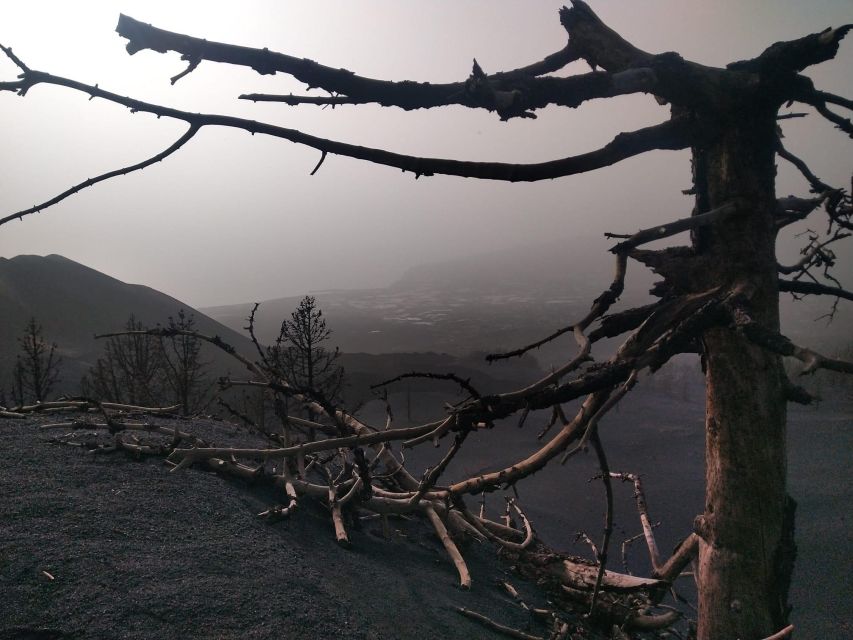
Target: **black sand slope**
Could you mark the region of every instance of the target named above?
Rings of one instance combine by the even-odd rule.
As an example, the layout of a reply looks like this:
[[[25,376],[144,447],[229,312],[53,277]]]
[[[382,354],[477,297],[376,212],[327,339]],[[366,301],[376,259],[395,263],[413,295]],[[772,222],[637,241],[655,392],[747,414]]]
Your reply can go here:
[[[47,418],[0,422],[0,447],[5,461],[0,470],[0,639],[97,638],[255,638],[300,639],[331,638],[374,639],[491,638],[497,636],[453,611],[455,606],[466,607],[523,628],[527,617],[494,583],[507,578],[524,594],[531,589],[494,560],[494,551],[485,545],[468,548],[465,553],[475,582],[471,592],[456,588],[457,574],[436,539],[420,524],[391,521],[395,530],[390,540],[383,539],[378,523],[366,522],[360,531],[351,531],[352,550],[336,546],[330,519],[319,507],[303,506],[292,519],[270,524],[255,515],[277,500],[268,490],[196,470],[171,474],[160,460],[134,461],[121,454],[95,456],[64,446],[46,444],[36,425]],[[205,423],[201,432],[215,433],[223,445],[233,440],[234,427],[223,423]]]
[[[514,627],[524,628],[528,618],[494,583],[507,578],[534,604],[543,604],[536,591],[495,560],[492,548],[473,544],[463,550],[475,581],[470,593],[456,588],[456,572],[437,541],[420,522],[393,521],[394,535],[385,541],[377,522],[366,521],[360,530],[351,530],[352,550],[340,549],[334,542],[330,519],[322,508],[305,503],[291,519],[270,524],[255,515],[278,500],[264,486],[251,486],[196,469],[173,474],[157,459],[137,461],[120,454],[94,456],[66,446],[47,444],[37,425],[56,418],[40,417],[0,422],[0,639],[99,638],[328,638],[403,639],[500,637],[455,613],[454,606],[467,607]],[[850,578],[853,538],[849,513],[853,490],[853,405],[846,401],[816,409],[791,407],[789,418],[789,484],[796,501],[798,558],[790,597],[798,638],[853,638],[853,583]],[[702,411],[692,403],[666,403],[652,396],[636,396],[601,425],[613,468],[642,473],[662,549],[668,549],[688,528],[702,501]],[[523,502],[538,532],[549,545],[580,555],[589,555],[582,543],[572,545],[575,531],[584,529],[597,539],[601,522],[601,486],[588,480],[596,471],[593,461],[580,458],[575,464],[550,466],[520,486]],[[513,422],[471,439],[447,474],[454,475],[513,461],[535,445],[535,428],[518,429]],[[226,447],[245,442],[246,435],[227,423],[198,420],[180,425]],[[620,539],[640,530],[628,487],[617,488],[616,536]],[[428,449],[410,457],[414,473],[441,451]],[[643,549],[632,550],[632,566],[645,572]],[[614,569],[620,569],[618,543],[613,549]],[[489,497],[490,508],[502,498]]]

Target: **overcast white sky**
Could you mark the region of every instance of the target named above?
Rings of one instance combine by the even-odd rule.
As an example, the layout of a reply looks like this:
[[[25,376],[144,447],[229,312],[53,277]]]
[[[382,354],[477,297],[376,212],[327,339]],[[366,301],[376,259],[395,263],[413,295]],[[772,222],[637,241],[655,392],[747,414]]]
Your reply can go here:
[[[692,202],[679,192],[689,186],[689,153],[656,152],[601,171],[545,183],[511,185],[438,176],[415,181],[411,174],[330,155],[317,176],[308,175],[320,156],[313,150],[240,132],[209,128],[162,165],[99,185],[23,222],[0,227],[0,256],[58,253],[126,281],[147,284],[197,306],[265,299],[320,289],[383,286],[414,264],[542,241],[599,242],[603,231],[629,231],[688,214]],[[243,92],[304,93],[304,88],[282,75],[261,77],[250,70],[206,63],[171,88],[168,78],[184,68],[177,56],[145,52],[129,57],[113,27],[122,12],[160,27],[220,41],[269,48],[379,78],[448,81],[465,79],[475,56],[487,73],[527,64],[563,47],[567,37],[556,16],[560,2],[491,0],[406,2],[400,0],[297,2],[246,0],[240,2],[124,0],[0,2],[0,42],[12,48],[29,66],[169,106],[266,120],[324,137],[406,153],[464,159],[533,162],[582,153],[602,145],[617,133],[665,120],[668,111],[646,95],[594,102],[575,110],[548,108],[537,119],[501,123],[494,114],[454,107],[415,112],[369,106],[323,109],[237,101]],[[162,121],[59,88],[37,87],[25,99],[1,92],[0,212],[4,215],[45,200],[82,179],[146,158],[171,144],[184,130],[183,123]],[[636,45],[653,52],[674,50],[695,61],[716,65],[756,55],[774,41],[794,38],[853,20],[851,0],[648,0],[597,0],[590,5],[611,26]],[[785,122],[786,144],[830,184],[849,184],[853,144],[819,117]],[[819,87],[853,97],[853,35],[844,42],[838,60],[809,71]],[[807,193],[805,183],[786,166],[780,166],[778,194]],[[13,80],[17,69],[3,59],[0,79]]]

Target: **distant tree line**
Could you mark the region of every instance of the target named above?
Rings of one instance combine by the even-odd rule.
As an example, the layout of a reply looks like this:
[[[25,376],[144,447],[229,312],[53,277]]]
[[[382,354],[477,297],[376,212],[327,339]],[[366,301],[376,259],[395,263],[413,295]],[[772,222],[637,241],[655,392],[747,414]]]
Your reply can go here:
[[[321,406],[330,407],[342,405],[347,384],[345,372],[339,361],[341,353],[337,347],[330,350],[327,346],[332,334],[314,297],[305,295],[289,318],[282,320],[279,334],[273,344],[265,347],[259,343],[254,333],[254,315],[257,310],[258,304],[248,319],[250,336],[257,349],[263,367],[289,386],[296,393],[305,394]],[[253,425],[267,435],[271,434],[266,425],[272,419],[280,422],[287,434],[289,408],[287,398],[274,398],[262,388],[253,389],[237,386],[243,390],[239,398],[239,408],[231,407],[227,401],[220,402],[233,416]],[[304,416],[310,420],[319,419],[307,408]]]
[[[138,406],[164,406],[179,405],[182,415],[195,414],[210,405],[214,397],[215,382],[210,372],[210,363],[203,360],[201,350],[203,340],[198,337],[195,317],[181,309],[176,316],[170,317],[160,333],[151,331],[131,313],[122,331],[105,337],[103,353],[82,377],[79,386],[80,395],[88,399]],[[323,405],[331,406],[341,402],[345,384],[343,368],[338,363],[339,351],[325,348],[331,334],[313,296],[306,296],[289,318],[282,322],[280,333],[273,345],[264,347],[256,343],[266,365],[294,389],[310,395]],[[31,317],[18,340],[18,350],[11,372],[11,386],[0,385],[0,407],[21,406],[48,401],[57,392],[62,361],[56,343],[45,339],[42,326]],[[267,415],[280,417],[286,415],[287,407],[272,407],[263,393],[258,398],[251,388],[242,387],[238,396],[239,414],[248,415],[262,427]]]
[[[19,347],[11,373],[12,382],[9,391],[12,403],[17,406],[46,401],[60,380],[59,376],[62,359],[58,352],[57,343],[49,342],[44,338],[42,327],[33,316],[27,323],[21,336],[17,339]],[[7,401],[3,398],[2,404],[6,405]]]
[[[165,328],[174,332],[170,337],[158,337],[144,334],[147,328],[131,314],[122,334],[109,337],[106,341],[103,354],[83,377],[80,385],[82,395],[95,399],[132,405],[155,406],[180,405],[184,415],[197,413],[210,403],[213,393],[213,383],[208,372],[209,364],[201,358],[201,340],[191,334],[195,331],[195,317],[181,309],[175,317],[169,317]]]

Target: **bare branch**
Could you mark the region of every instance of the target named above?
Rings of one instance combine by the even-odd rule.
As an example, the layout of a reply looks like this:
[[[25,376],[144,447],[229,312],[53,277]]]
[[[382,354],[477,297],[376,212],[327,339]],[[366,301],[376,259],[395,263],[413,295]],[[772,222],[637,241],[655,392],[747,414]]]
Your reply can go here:
[[[810,268],[823,265],[827,267],[833,266],[835,261],[835,254],[831,250],[827,250],[826,247],[831,244],[849,237],[853,234],[836,231],[832,236],[822,242],[818,242],[819,238],[816,234],[812,234],[808,245],[801,250],[803,257],[796,263],[789,265],[777,265],[778,272],[783,274],[802,273],[809,271]]]
[[[737,329],[752,342],[768,350],[783,356],[793,357],[806,364],[800,375],[812,374],[820,368],[845,373],[853,373],[853,362],[836,359],[824,356],[810,349],[798,346],[785,336],[765,328],[753,320],[743,307],[735,307],[732,312],[733,320]]]
[[[140,101],[103,90],[98,87],[42,72],[29,71],[21,82],[27,88],[40,84],[50,84],[65,87],[124,106],[135,112],[144,112],[185,121],[192,127],[177,143],[161,154],[137,165],[107,173],[91,181],[86,181],[44,204],[9,216],[0,222],[5,222],[50,206],[90,184],[147,166],[174,152],[203,126],[219,126],[241,129],[253,134],[258,133],[284,139],[329,153],[363,160],[412,172],[417,177],[439,174],[514,182],[551,179],[595,170],[652,150],[676,150],[690,146],[691,132],[689,118],[677,117],[657,125],[619,134],[609,143],[600,149],[579,155],[541,163],[521,164],[490,162],[475,162],[412,156],[320,138],[296,130],[261,122],[223,115],[192,113]]]
[[[476,621],[482,625],[492,630],[512,638],[520,640],[546,640],[541,636],[533,635],[498,623],[484,615],[462,607],[457,607],[456,611],[465,616]]]
[[[366,104],[371,101],[364,99],[351,98],[346,96],[299,96],[291,94],[284,95],[278,94],[266,94],[252,93],[239,95],[237,99],[247,100],[255,102],[277,102],[286,104],[290,106],[296,106],[305,104],[327,106],[349,105]]]
[[[729,64],[727,68],[731,70],[762,73],[763,72],[781,73],[785,71],[796,73],[802,71],[806,68],[833,59],[837,53],[840,42],[853,27],[852,23],[834,29],[829,28],[819,33],[810,35],[791,41],[778,42],[770,46],[756,58]]]
[[[560,20],[569,35],[569,45],[573,52],[594,67],[599,66],[612,73],[618,72],[630,68],[651,66],[654,56],[635,47],[603,23],[587,4],[581,0],[572,0],[571,8],[563,7],[560,11]]]
[[[849,109],[853,108],[853,102],[839,96],[817,90],[810,78],[803,76],[797,76],[794,88],[793,98],[799,101],[812,106],[817,110],[819,114],[853,138],[853,124],[850,120],[835,113],[827,107],[827,102]],[[853,24],[846,27],[853,28]]]
[[[393,82],[363,77],[345,69],[328,67],[307,59],[295,57],[271,51],[210,41],[164,30],[121,15],[115,31],[128,40],[127,49],[130,54],[147,49],[163,53],[174,51],[181,53],[185,59],[217,62],[249,67],[261,74],[287,73],[308,86],[321,88],[338,97],[327,99],[297,98],[296,102],[285,96],[280,97],[283,103],[339,104],[346,103],[358,104],[374,102],[384,106],[396,106],[407,110],[457,104],[473,107],[490,107],[477,101],[468,81],[444,84],[405,81]],[[512,71],[485,76],[485,83],[512,101],[523,98],[522,91],[532,96],[545,95],[546,90],[528,86],[538,76],[558,70],[577,58],[567,46],[542,60]],[[595,86],[591,93],[612,94],[645,90],[647,78],[638,83],[615,79],[604,81],[611,86]],[[554,84],[565,86],[564,95],[584,90],[583,82],[549,77],[545,85],[549,88]],[[247,95],[240,98],[255,100],[271,100],[277,97]],[[589,85],[602,84],[594,79]],[[532,104],[523,108],[544,106]],[[588,97],[607,97],[601,94]]]
[[[538,78],[530,76],[494,81],[476,66],[475,71],[462,88],[463,93],[450,95],[443,104],[458,104],[472,108],[483,108],[489,111],[495,111],[505,120],[515,117],[535,117],[531,111],[551,105],[576,107],[588,100],[642,92],[652,92],[656,85],[656,77],[653,71],[647,68],[630,69],[613,75],[602,72],[595,72],[567,77],[546,77]],[[338,95],[326,96],[304,96],[265,94],[243,94],[238,98],[255,101],[278,102],[293,106],[305,104],[332,106],[380,102],[382,100]],[[429,107],[440,105],[425,105]]]
[[[25,73],[30,71],[29,67],[18,58],[13,52],[11,47],[6,47],[0,44],[0,50],[17,66]]]
[[[778,143],[777,151],[778,155],[786,160],[795,166],[807,180],[811,186],[811,191],[815,193],[823,193],[829,191],[834,191],[834,189],[819,179],[802,160],[785,149],[780,140]]]
[[[386,381],[371,385],[370,389],[376,389],[384,387],[405,379],[416,378],[452,381],[456,383],[472,397],[478,399],[482,397],[480,393],[470,384],[470,379],[464,379],[452,373],[443,374],[427,372],[409,372],[411,373],[402,374]]]
[[[186,144],[199,131],[200,126],[191,124],[187,132],[180,137],[176,142],[163,151],[141,162],[108,172],[81,182],[58,195],[42,203],[0,219],[0,225],[16,220],[22,220],[24,216],[29,215],[50,207],[81,191],[98,183],[114,177],[128,174],[145,168],[163,160],[174,153]]]
[[[684,218],[665,224],[641,230],[611,248],[610,251],[614,253],[625,253],[643,244],[671,236],[689,230],[709,225],[736,213],[738,209],[736,203],[727,203],[719,208],[704,213]],[[612,237],[613,233],[604,235]]]
[[[671,557],[661,566],[655,569],[652,576],[671,583],[676,579],[681,572],[691,561],[698,554],[699,536],[692,532],[687,538],[680,543]]]
[[[837,128],[843,131],[853,138],[853,123],[850,119],[840,116],[828,108],[824,102],[816,101],[813,105],[818,112],[826,119],[835,124]]]
[[[456,435],[453,444],[439,463],[429,470],[425,475],[417,490],[410,500],[410,503],[413,507],[417,505],[426,493],[432,489],[440,476],[458,452],[471,430],[465,429]]]
[[[853,292],[844,289],[839,287],[834,287],[818,283],[812,282],[786,280],[779,278],[779,292],[788,292],[806,295],[828,295],[853,301]]]
[[[610,477],[619,479],[624,482],[631,481],[634,486],[634,497],[636,501],[644,536],[649,552],[651,565],[654,571],[658,571],[660,567],[660,555],[650,519],[648,513],[648,509],[644,493],[640,476],[630,473],[611,473]]]
[[[591,439],[599,464],[601,478],[605,489],[605,501],[606,505],[605,516],[605,522],[600,550],[597,558],[599,565],[594,587],[590,603],[590,615],[594,613],[596,604],[601,587],[607,562],[610,540],[613,528],[613,493],[609,466],[604,448],[596,431]]]
[[[627,266],[627,257],[623,254],[617,254],[614,278],[609,287],[594,301],[590,311],[585,317],[575,324],[560,329],[545,338],[523,347],[509,352],[487,355],[486,360],[490,362],[520,356],[549,342],[570,331],[574,333],[581,350],[579,354],[566,366],[537,383],[537,388],[548,384],[569,372],[586,360],[589,353],[590,340],[583,333],[593,321],[606,313],[619,297],[624,289],[624,283]]]

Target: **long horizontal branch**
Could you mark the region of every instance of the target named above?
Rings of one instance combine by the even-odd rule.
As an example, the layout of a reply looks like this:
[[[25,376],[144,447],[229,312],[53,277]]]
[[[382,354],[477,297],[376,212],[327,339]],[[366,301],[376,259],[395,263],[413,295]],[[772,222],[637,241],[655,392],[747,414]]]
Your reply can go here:
[[[177,449],[175,453],[176,458],[183,459],[188,458],[193,461],[232,456],[240,456],[253,458],[261,460],[269,460],[293,458],[313,453],[351,447],[381,443],[412,438],[434,430],[438,423],[431,423],[420,426],[379,431],[362,434],[322,440],[316,440],[288,447],[274,448],[211,448]]]
[[[828,295],[853,301],[853,292],[844,289],[839,287],[835,287],[813,282],[788,280],[779,278],[779,291],[808,295]]]
[[[643,244],[675,235],[681,232],[709,225],[736,212],[738,207],[733,203],[727,203],[718,208],[701,214],[680,219],[672,222],[641,230],[609,249],[614,253],[625,253]]]
[[[497,112],[504,119],[521,116],[531,117],[531,111],[551,105],[570,107],[576,107],[589,100],[643,92],[651,92],[655,89],[657,81],[655,73],[649,68],[630,69],[614,74],[599,71],[566,77],[524,77],[511,80],[490,81],[488,76],[478,74],[475,66],[475,73],[463,87],[464,92],[450,95],[441,104],[455,104],[473,108],[478,107]],[[238,98],[254,101],[279,102],[293,106],[302,104],[329,105],[379,103],[385,106],[380,99],[349,95],[315,96],[304,96],[265,94],[242,94]]]
[[[157,28],[121,14],[116,28],[117,34],[128,39],[127,50],[131,54],[148,49],[163,53],[170,51],[181,53],[183,58],[191,63],[202,60],[248,67],[261,74],[287,73],[310,88],[318,87],[331,93],[366,102],[375,102],[383,106],[395,106],[405,109],[428,108],[452,104],[471,106],[483,106],[472,100],[467,81],[437,84],[411,81],[394,82],[364,77],[345,69],[329,67],[308,59],[296,57],[264,49],[239,46],[206,40]],[[560,69],[577,58],[569,45],[537,62],[515,70],[486,76],[488,84],[500,90],[512,91],[511,85],[520,79],[536,77]]]
[[[356,105],[369,103],[368,99],[354,98],[346,96],[304,96],[289,94],[271,94],[251,93],[249,94],[240,94],[237,99],[247,100],[255,102],[274,102],[286,104],[290,106],[296,106],[306,104],[323,106]]]
[[[109,172],[82,184],[86,186],[151,164],[179,148],[203,126],[219,126],[244,130],[250,133],[268,135],[311,147],[323,152],[367,161],[412,172],[417,176],[439,174],[514,182],[551,179],[595,170],[652,150],[665,149],[676,150],[690,146],[690,128],[688,119],[684,117],[675,118],[657,125],[619,134],[609,143],[600,149],[579,155],[541,163],[519,164],[492,162],[476,162],[412,156],[320,138],[300,131],[257,121],[225,115],[192,113],[121,96],[94,86],[39,71],[27,71],[22,74],[22,80],[4,88],[15,90],[22,94],[38,84],[46,84],[62,86],[127,107],[134,112],[143,112],[184,121],[191,125],[191,130],[165,152],[133,167]],[[47,202],[54,204],[79,189],[80,185]],[[3,220],[15,219],[24,214],[19,212]],[[46,208],[47,204],[32,209]]]

